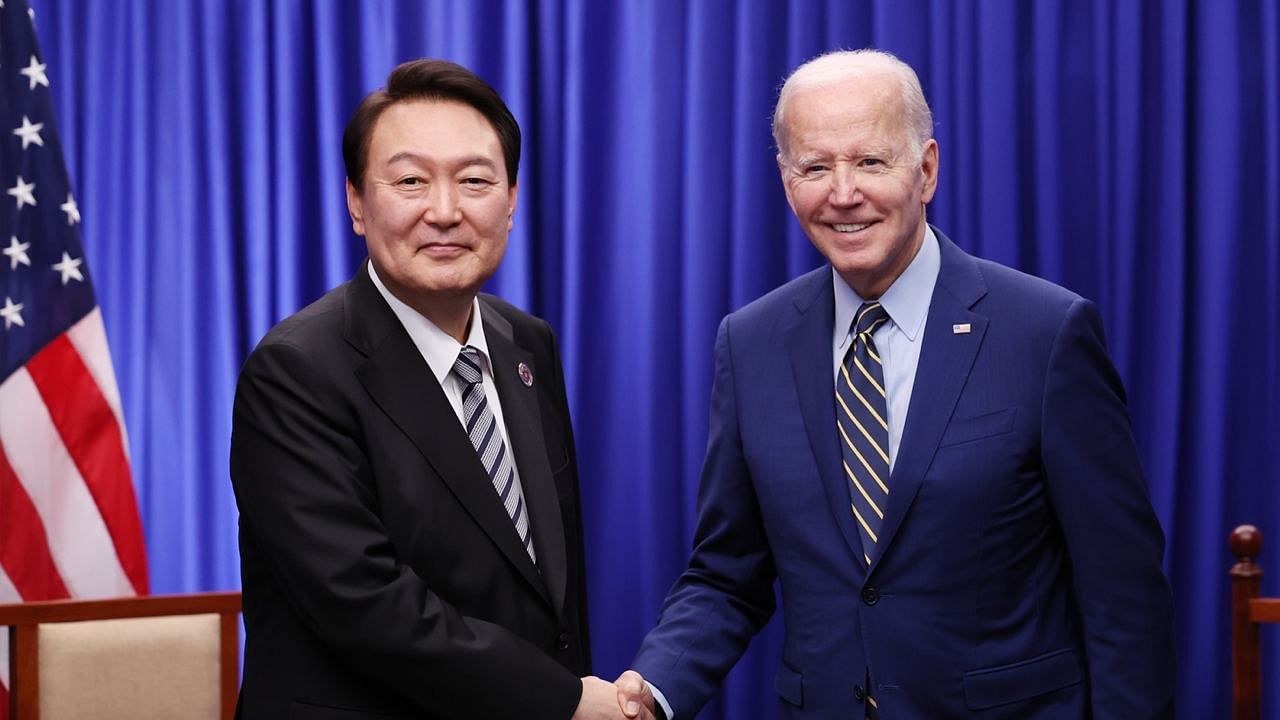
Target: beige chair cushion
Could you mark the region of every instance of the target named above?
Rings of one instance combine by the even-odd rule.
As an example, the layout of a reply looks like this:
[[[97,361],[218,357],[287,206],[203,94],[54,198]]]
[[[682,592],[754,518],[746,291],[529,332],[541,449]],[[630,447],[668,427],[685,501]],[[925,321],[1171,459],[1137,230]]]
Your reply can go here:
[[[216,720],[219,716],[219,658],[220,618],[215,614],[45,624],[38,627],[40,716],[42,720],[171,720],[175,719]]]

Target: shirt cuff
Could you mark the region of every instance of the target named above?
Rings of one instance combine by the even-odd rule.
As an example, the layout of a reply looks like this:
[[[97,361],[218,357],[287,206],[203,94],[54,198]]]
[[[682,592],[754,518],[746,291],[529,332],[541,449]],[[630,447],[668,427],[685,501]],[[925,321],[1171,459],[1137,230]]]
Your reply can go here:
[[[646,680],[645,683],[650,690],[655,700],[660,706],[665,715],[666,720],[675,720],[675,716],[669,703],[661,691],[651,683]]]

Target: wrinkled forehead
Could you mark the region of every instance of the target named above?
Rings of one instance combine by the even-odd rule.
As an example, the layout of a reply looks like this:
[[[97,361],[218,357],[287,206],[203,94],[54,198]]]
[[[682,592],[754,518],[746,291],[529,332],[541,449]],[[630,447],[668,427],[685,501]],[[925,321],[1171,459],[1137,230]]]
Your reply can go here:
[[[905,106],[893,77],[851,77],[846,75],[825,82],[808,81],[792,90],[785,98],[779,138],[783,155],[809,154],[816,149],[811,145],[819,142],[830,150],[832,145],[857,145],[883,152],[906,142]]]

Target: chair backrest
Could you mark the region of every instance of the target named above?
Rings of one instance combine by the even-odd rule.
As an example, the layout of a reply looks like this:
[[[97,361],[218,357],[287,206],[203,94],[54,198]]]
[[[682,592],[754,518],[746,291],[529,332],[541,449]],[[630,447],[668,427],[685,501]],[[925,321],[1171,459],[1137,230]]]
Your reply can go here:
[[[145,720],[176,717],[227,720],[233,717],[238,689],[239,663],[238,616],[242,605],[239,591],[185,595],[151,596],[98,600],[72,600],[0,605],[0,626],[9,626],[9,684],[10,718],[26,720],[61,720],[80,718]]]
[[[1260,597],[1262,572],[1255,560],[1262,550],[1262,534],[1253,525],[1240,525],[1230,535],[1229,546],[1237,561],[1229,571],[1231,587],[1233,702],[1233,720],[1257,720],[1261,719],[1261,659],[1259,635],[1259,625],[1263,623],[1280,623],[1280,598]]]

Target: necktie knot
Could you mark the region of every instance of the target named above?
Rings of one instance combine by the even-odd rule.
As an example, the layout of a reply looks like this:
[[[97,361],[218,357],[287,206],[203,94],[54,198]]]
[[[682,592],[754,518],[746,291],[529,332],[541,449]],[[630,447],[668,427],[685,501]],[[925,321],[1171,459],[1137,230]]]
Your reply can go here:
[[[468,345],[462,347],[453,367],[453,371],[468,385],[474,385],[480,382],[482,376],[480,366],[480,356],[477,348]]]
[[[869,302],[861,305],[855,315],[854,324],[854,335],[861,335],[865,333],[872,333],[883,323],[889,319],[888,313],[879,302]]]

